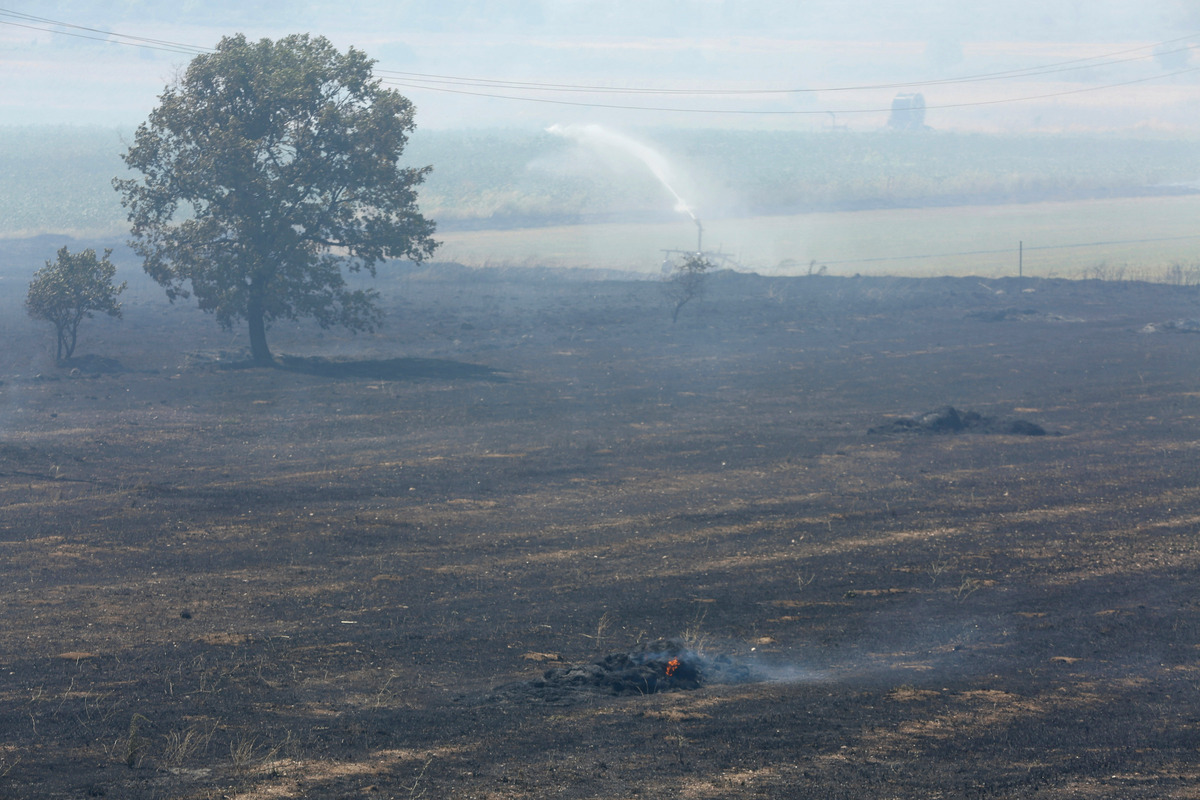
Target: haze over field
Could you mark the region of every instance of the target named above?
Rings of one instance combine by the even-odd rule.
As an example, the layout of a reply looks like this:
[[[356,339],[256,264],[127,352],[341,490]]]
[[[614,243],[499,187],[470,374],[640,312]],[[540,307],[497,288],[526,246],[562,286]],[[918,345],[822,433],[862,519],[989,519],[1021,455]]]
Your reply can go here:
[[[924,0],[906,3],[760,0],[673,0],[653,3],[541,0],[441,3],[424,0],[401,2],[294,3],[172,2],[133,0],[101,4],[61,0],[11,3],[0,9],[82,26],[67,28],[0,12],[5,79],[0,86],[0,120],[7,124],[69,123],[128,126],[140,122],[193,48],[207,48],[234,31],[274,38],[298,31],[326,35],[340,47],[355,45],[378,59],[383,76],[417,102],[419,124],[425,128],[501,125],[544,127],[557,123],[818,129],[840,126],[866,131],[886,125],[892,99],[898,92],[921,92],[929,108],[926,123],[937,130],[1031,131],[1142,130],[1177,132],[1200,129],[1197,62],[1192,50],[1200,30],[1200,6],[1189,0],[1078,2],[1063,0],[956,4]]]
[[[161,93],[191,58],[231,34],[276,38],[299,31],[327,36],[340,48],[356,46],[377,60],[376,75],[415,102],[417,128],[406,155],[435,169],[421,190],[421,204],[448,239],[442,254],[472,263],[601,264],[656,271],[660,248],[689,247],[697,240],[690,214],[710,225],[712,245],[734,248],[748,269],[783,269],[815,259],[849,271],[916,267],[915,255],[961,251],[969,256],[946,268],[958,273],[978,269],[973,251],[1133,240],[1152,227],[1171,250],[1082,250],[1080,264],[1120,263],[1150,270],[1193,261],[1193,225],[1161,230],[1162,207],[1135,203],[1143,195],[1195,192],[1200,185],[1200,56],[1200,4],[1186,0],[974,4],[748,0],[431,2],[265,3],[60,0],[0,7],[0,238],[48,233],[119,238],[127,225],[109,180],[124,168],[118,157]],[[1077,210],[1046,208],[1038,231],[987,225],[1006,216],[983,211],[971,225],[990,234],[985,242],[947,246],[930,212],[908,229],[932,232],[906,249],[890,236],[867,252],[861,236],[809,236],[817,220],[748,225],[724,234],[718,220],[840,211],[1085,201],[1134,198],[1103,213],[1124,225],[1111,236],[1078,238],[1068,231]],[[576,225],[561,236],[488,237],[472,230]],[[920,94],[925,113],[892,114],[898,96]],[[600,222],[644,226],[615,233],[594,228]],[[862,217],[819,228],[854,232]],[[611,247],[637,241],[636,254]],[[791,233],[765,242],[763,230]]]

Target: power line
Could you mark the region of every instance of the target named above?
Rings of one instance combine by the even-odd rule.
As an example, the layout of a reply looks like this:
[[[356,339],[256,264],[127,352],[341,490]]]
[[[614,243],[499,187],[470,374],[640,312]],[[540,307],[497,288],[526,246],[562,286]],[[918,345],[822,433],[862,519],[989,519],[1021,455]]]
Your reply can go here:
[[[50,25],[87,32],[79,33],[0,19],[0,24],[39,31],[116,44],[141,47],[149,49],[193,55],[212,52],[212,48],[201,47],[188,44],[118,33],[54,20],[0,8],[0,16],[8,16],[29,23],[35,22],[44,25]],[[103,35],[99,36],[87,35],[90,33]]]
[[[729,95],[793,94],[828,93],[924,87],[1012,79],[1111,66],[1191,51],[1193,46],[1188,44],[1168,50],[1157,49],[1200,37],[1200,32],[1151,44],[1100,55],[1020,69],[921,81],[806,88],[715,89],[674,89],[631,87],[609,87],[590,85],[515,81],[386,70],[376,70],[376,74],[413,82],[473,87],[604,94]],[[1152,54],[1123,58],[1117,57],[1153,49]]]
[[[694,114],[783,115],[822,115],[830,113],[830,109],[782,110],[691,108],[621,104],[506,94],[487,90],[683,96],[745,97],[899,89],[973,83],[1040,76],[1060,72],[1109,66],[1143,60],[1149,57],[1188,52],[1193,48],[1188,44],[1164,52],[1160,48],[1187,42],[1200,34],[1191,34],[1159,42],[1084,58],[1013,70],[914,82],[783,89],[656,89],[512,81],[384,70],[375,70],[384,84],[403,88],[521,102],[531,102],[579,107]],[[21,22],[0,19],[0,24],[55,34],[195,56],[214,52],[213,48],[108,31],[0,8],[0,17],[10,17]],[[1143,78],[1044,94],[999,99],[929,105],[925,109],[948,109],[1032,101],[1106,90],[1168,78],[1197,71],[1200,67],[1192,67]],[[890,108],[840,109],[835,113],[852,114],[889,112]],[[1153,49],[1151,56],[1123,57]]]
[[[812,94],[897,89],[915,89],[928,87],[1035,77],[1064,72],[1090,69],[1146,60],[1149,56],[1136,57],[1090,64],[1039,69],[1026,69],[968,77],[910,82],[816,88],[764,89],[686,89],[619,87],[608,88],[592,85],[554,84],[531,82],[468,78],[379,70],[375,73],[388,79],[405,81],[407,85],[417,85],[434,90],[444,86],[458,86],[550,92],[685,96],[748,96]],[[1191,45],[1160,53],[1164,55],[1191,51]]]
[[[405,88],[498,99],[592,108],[682,113],[727,114],[773,116],[806,115],[823,115],[831,113],[831,109],[775,109],[722,109],[635,105],[564,100],[541,97],[530,97],[442,87],[434,87],[394,80],[383,80],[383,84]],[[926,110],[948,109],[994,105],[1048,99],[1117,88],[1149,82],[1200,71],[1200,65],[1171,72],[1133,80],[1035,95],[999,99],[927,105]],[[837,109],[836,114],[884,113],[893,110],[889,108]]]

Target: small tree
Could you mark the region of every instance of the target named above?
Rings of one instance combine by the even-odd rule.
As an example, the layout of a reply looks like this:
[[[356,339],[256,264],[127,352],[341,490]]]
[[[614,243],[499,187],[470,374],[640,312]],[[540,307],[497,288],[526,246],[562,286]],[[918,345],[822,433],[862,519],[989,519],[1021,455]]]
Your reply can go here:
[[[135,251],[144,258],[146,272],[165,288],[171,301],[193,295],[227,329],[238,319],[247,321],[252,357],[259,364],[273,364],[265,333],[273,320],[311,317],[321,325],[371,331],[380,319],[374,290],[349,289],[343,270],[375,274],[376,264],[387,257],[420,261],[434,252],[433,225],[417,211],[415,190],[430,169],[400,166],[400,158],[414,124],[411,102],[373,77],[373,61],[353,47],[341,54],[327,39],[305,35],[253,42],[240,35],[224,38],[213,53],[196,56],[175,84],[168,86],[123,159],[142,178],[113,181],[129,211]]]
[[[30,285],[25,307],[32,317],[49,321],[55,325],[57,334],[56,362],[61,363],[72,356],[76,345],[78,328],[83,318],[92,318],[95,312],[102,312],[113,317],[121,318],[121,309],[116,297],[127,287],[124,282],[119,286],[114,286],[115,267],[109,260],[111,249],[105,250],[103,259],[97,259],[95,249],[87,249],[73,256],[65,245],[57,253],[55,262],[47,261],[44,267],[36,272]]]
[[[681,309],[692,300],[704,297],[706,278],[714,264],[698,252],[685,257],[665,279],[664,290],[668,298],[673,303],[672,322],[676,322]]]

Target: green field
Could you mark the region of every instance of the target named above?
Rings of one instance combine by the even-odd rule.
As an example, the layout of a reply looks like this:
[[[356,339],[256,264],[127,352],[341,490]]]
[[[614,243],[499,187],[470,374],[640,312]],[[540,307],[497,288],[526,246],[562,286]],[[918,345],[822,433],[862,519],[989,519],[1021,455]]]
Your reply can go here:
[[[742,267],[767,274],[803,274],[814,260],[831,274],[1016,274],[1018,242],[1025,243],[1024,274],[1165,279],[1191,271],[1200,260],[1200,195],[1152,196],[1166,185],[1200,184],[1200,148],[1191,140],[953,134],[899,135],[884,132],[835,134],[693,130],[652,130],[635,134],[673,165],[672,182],[705,223],[704,247],[729,254]],[[406,154],[411,163],[435,166],[420,194],[421,210],[440,224],[441,258],[469,265],[587,266],[658,273],[665,249],[694,249],[697,231],[688,216],[671,211],[674,200],[645,166],[619,153],[599,152],[543,131],[417,131]],[[0,240],[51,233],[88,241],[124,237],[128,224],[110,180],[125,171],[119,155],[127,146],[132,132],[100,128],[0,127]]]
[[[1018,244],[1024,242],[1023,274],[1044,277],[1089,277],[1164,280],[1185,279],[1200,268],[1200,196],[1181,196],[1006,205],[816,213],[717,220],[705,223],[704,248],[729,254],[744,268],[764,274],[804,274],[813,260],[830,274],[959,275],[1001,276],[1018,274]],[[651,224],[619,223],[499,231],[445,232],[439,258],[474,266],[490,265],[580,267],[585,266],[658,273],[665,249],[694,249],[697,229],[683,216],[676,222]]]

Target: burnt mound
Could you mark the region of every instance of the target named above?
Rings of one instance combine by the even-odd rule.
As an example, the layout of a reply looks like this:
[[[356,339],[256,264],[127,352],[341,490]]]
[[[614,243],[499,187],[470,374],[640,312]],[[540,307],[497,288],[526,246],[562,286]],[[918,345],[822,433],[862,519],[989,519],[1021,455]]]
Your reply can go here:
[[[1144,326],[1141,330],[1142,333],[1159,333],[1163,332],[1172,333],[1184,333],[1191,334],[1200,333],[1200,320],[1187,318],[1183,319],[1177,319],[1156,323],[1150,323]]]
[[[927,435],[968,433],[1043,436],[1047,433],[1042,426],[1024,419],[1016,418],[1001,418],[985,416],[973,411],[960,411],[949,404],[914,416],[894,419],[883,425],[870,428],[868,434],[922,434]]]
[[[628,652],[611,653],[589,663],[549,668],[540,677],[499,687],[490,696],[495,699],[521,699],[551,703],[571,703],[599,696],[604,697],[643,696],[657,693],[694,690],[710,684],[726,684],[747,682],[760,679],[751,666],[724,655],[714,656],[692,650],[677,640],[657,640]]]

